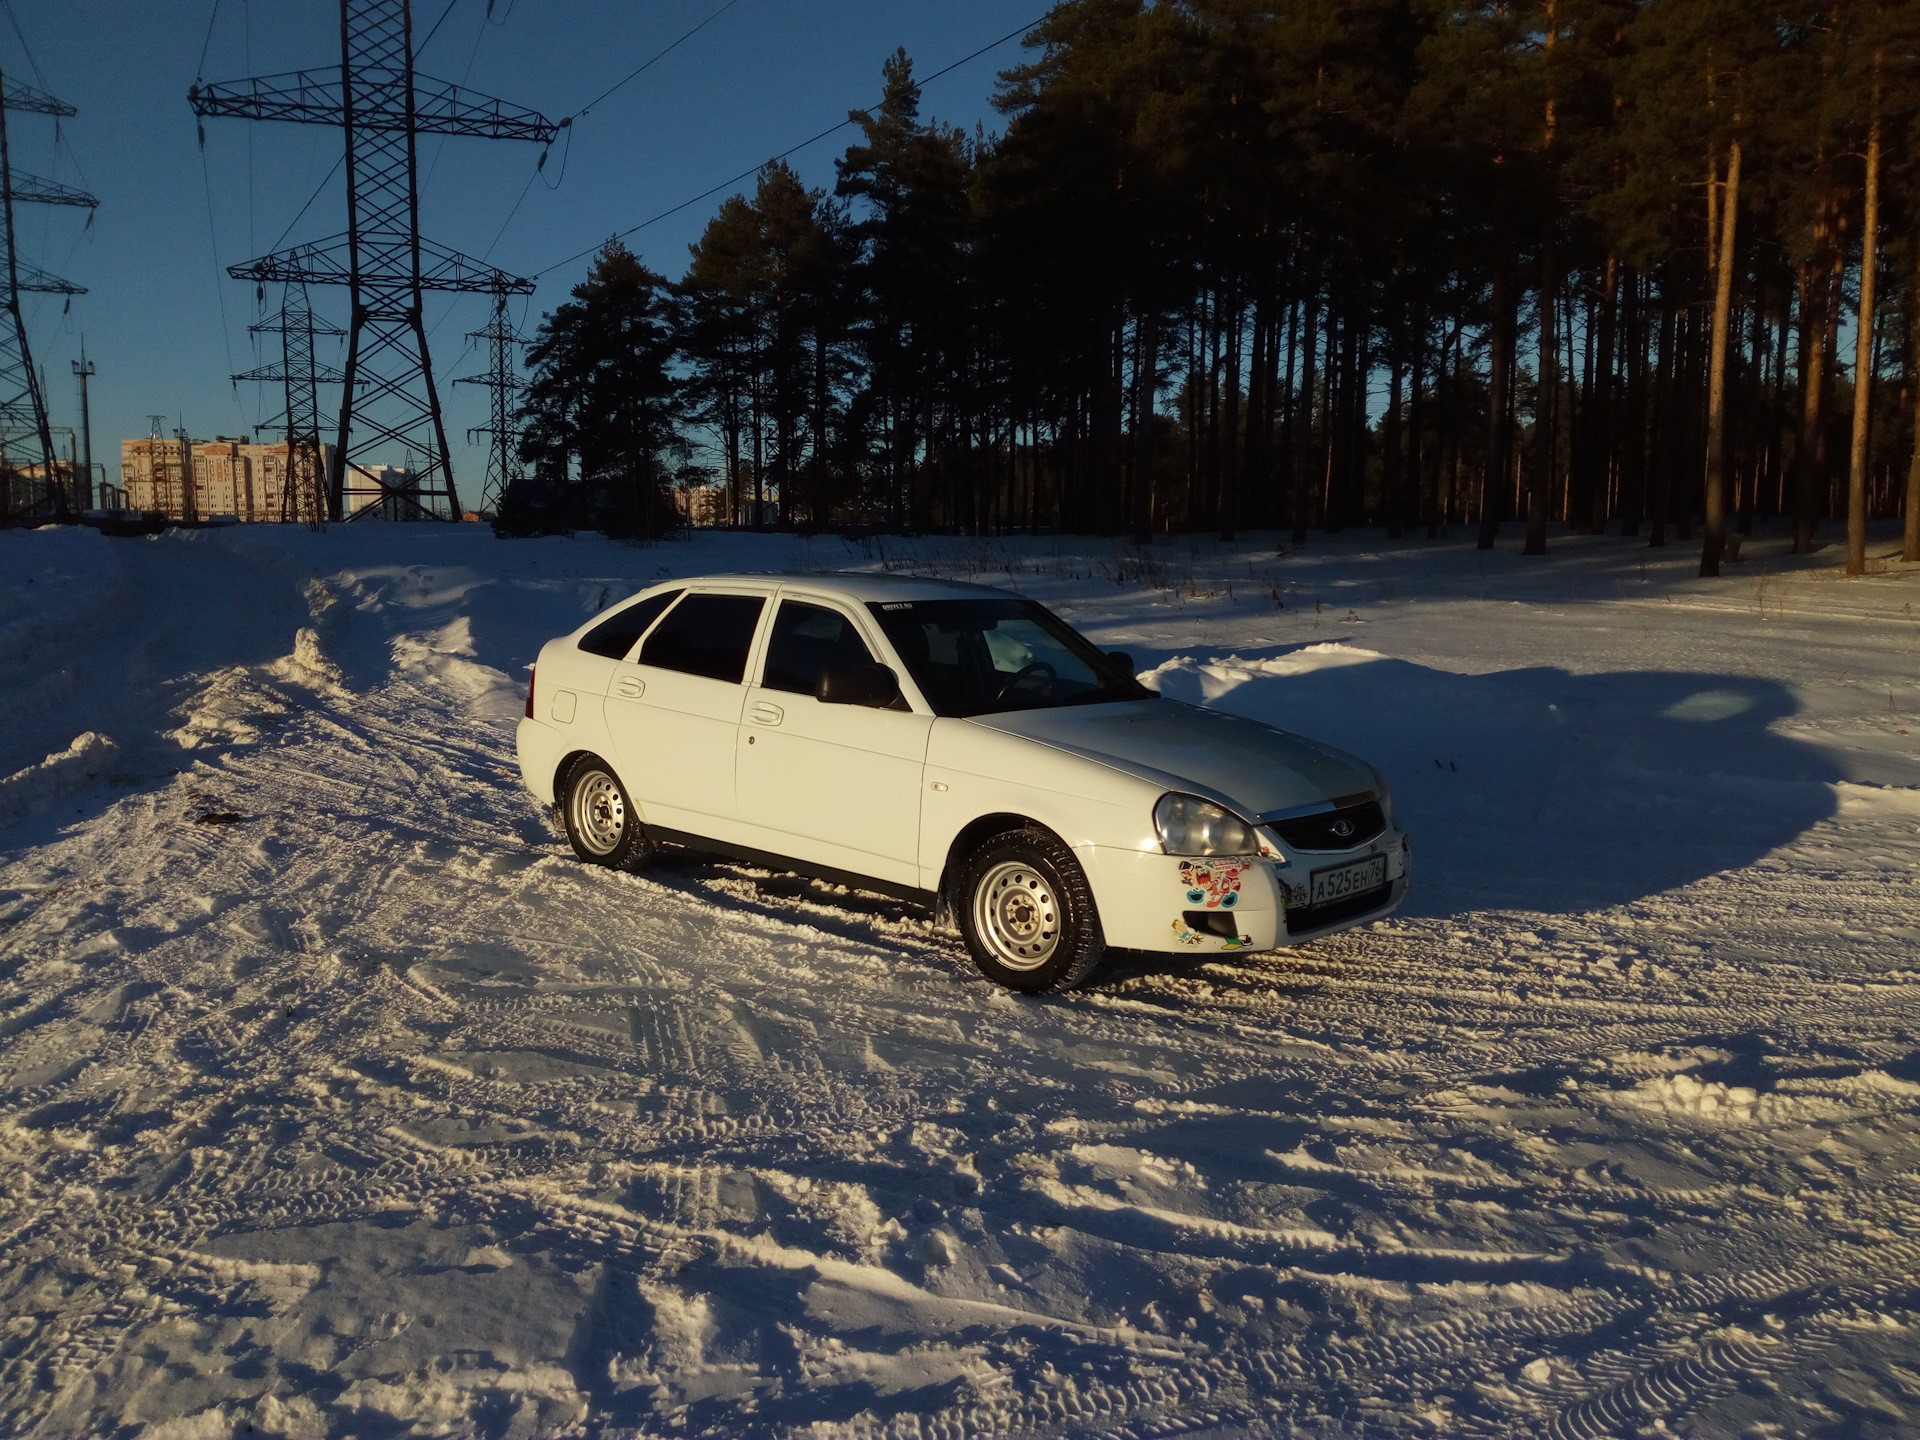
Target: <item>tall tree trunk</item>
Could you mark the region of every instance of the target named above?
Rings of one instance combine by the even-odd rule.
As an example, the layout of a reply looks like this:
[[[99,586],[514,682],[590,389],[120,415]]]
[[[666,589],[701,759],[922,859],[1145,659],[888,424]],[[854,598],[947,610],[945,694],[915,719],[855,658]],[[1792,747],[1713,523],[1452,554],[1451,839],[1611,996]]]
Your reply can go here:
[[[1546,531],[1550,502],[1550,490],[1556,450],[1554,439],[1554,416],[1557,393],[1557,283],[1552,219],[1550,215],[1541,238],[1538,314],[1537,390],[1534,465],[1527,497],[1527,529],[1523,554],[1540,556],[1546,552]]]
[[[1324,376],[1326,394],[1324,408],[1324,456],[1321,480],[1321,523],[1328,534],[1337,532],[1342,525],[1345,494],[1344,473],[1349,446],[1348,387],[1349,356],[1353,337],[1352,314],[1334,308],[1330,296]]]
[[[1726,470],[1725,407],[1726,372],[1736,238],[1741,155],[1740,144],[1736,141],[1730,143],[1718,241],[1717,278],[1709,371],[1703,538],[1700,576],[1718,577],[1726,541]]]
[[[1427,483],[1427,471],[1423,461],[1423,441],[1426,412],[1424,400],[1427,319],[1424,304],[1416,303],[1410,332],[1407,431],[1407,478],[1410,483],[1412,503],[1411,523],[1432,527],[1434,509]]]
[[[1097,534],[1113,534],[1119,523],[1119,445],[1124,403],[1119,382],[1124,353],[1124,317],[1115,305],[1102,317],[1100,346],[1096,362],[1099,368],[1091,416],[1093,451],[1093,528]]]
[[[1280,420],[1279,449],[1275,471],[1274,524],[1278,529],[1281,519],[1281,496],[1277,487],[1285,484],[1287,496],[1292,494],[1295,474],[1296,438],[1300,408],[1296,382],[1301,303],[1291,300],[1287,305],[1287,332],[1284,376],[1276,397]],[[1293,516],[1288,513],[1285,518],[1290,525]]]
[[[1704,369],[1701,341],[1701,319],[1691,307],[1683,307],[1677,319],[1679,370],[1678,380],[1678,442],[1673,457],[1677,468],[1680,457],[1703,455],[1704,437],[1703,391]],[[1671,507],[1668,515],[1674,526],[1674,538],[1682,542],[1692,539],[1691,523],[1703,477],[1689,465],[1677,470],[1681,484],[1669,484]]]
[[[1238,519],[1239,494],[1240,392],[1242,350],[1245,315],[1242,298],[1236,283],[1229,285],[1226,312],[1224,400],[1217,505],[1217,527],[1221,541],[1234,540]]]
[[[1624,360],[1626,371],[1625,417],[1618,438],[1619,492],[1618,507],[1621,537],[1636,536],[1645,508],[1648,406],[1647,385],[1647,351],[1648,339],[1642,281],[1637,272],[1628,271],[1624,288]]]
[[[1405,329],[1400,308],[1396,303],[1389,340],[1389,402],[1382,429],[1383,451],[1382,482],[1382,500],[1387,538],[1397,539],[1401,537],[1402,485],[1402,410],[1406,369],[1405,346]]]
[[[1592,386],[1588,400],[1589,420],[1585,428],[1588,478],[1585,497],[1587,526],[1593,535],[1605,534],[1609,510],[1609,499],[1620,449],[1616,441],[1616,361],[1619,333],[1619,266],[1615,256],[1606,257],[1595,344]]]
[[[1495,240],[1502,247],[1495,257],[1492,282],[1492,310],[1488,398],[1486,463],[1482,481],[1477,549],[1492,550],[1497,537],[1508,471],[1508,422],[1506,402],[1510,364],[1511,330],[1508,320],[1509,261],[1502,242]]]
[[[1317,275],[1310,274],[1301,336],[1302,378],[1296,402],[1297,430],[1292,481],[1292,542],[1297,545],[1306,542],[1308,527],[1308,493],[1316,449],[1313,440],[1320,303]]]
[[[1677,325],[1676,306],[1663,289],[1657,363],[1654,370],[1652,399],[1653,437],[1650,462],[1652,483],[1648,509],[1650,546],[1665,546],[1671,489],[1671,454],[1674,440],[1677,379],[1676,353]]]
[[[1134,492],[1132,498],[1132,533],[1136,542],[1144,546],[1150,541],[1153,480],[1153,433],[1158,381],[1158,312],[1149,306],[1139,317],[1136,332],[1136,403],[1134,425]]]
[[[1824,450],[1824,417],[1823,413],[1825,348],[1828,329],[1826,309],[1831,288],[1824,256],[1817,256],[1799,267],[1801,326],[1799,346],[1799,371],[1801,387],[1801,418],[1795,458],[1794,536],[1792,554],[1807,554],[1812,552],[1820,505],[1820,489],[1824,484],[1821,462]]]
[[[1870,126],[1866,165],[1862,260],[1857,335],[1853,420],[1849,478],[1846,574],[1852,578],[1866,574],[1867,474],[1874,364],[1876,249],[1878,220],[1881,125],[1877,107]]]
[[[1238,484],[1243,521],[1248,528],[1262,528],[1267,524],[1267,488],[1260,483],[1267,466],[1272,434],[1271,399],[1273,384],[1273,313],[1270,295],[1264,288],[1255,300],[1252,320],[1253,348],[1248,369],[1248,394],[1242,462]]]
[[[1912,449],[1906,486],[1903,546],[1901,559],[1905,562],[1920,562],[1920,244],[1915,247],[1917,265],[1908,307],[1912,328],[1913,378],[1912,394],[1914,404]]]
[[[1753,438],[1753,453],[1748,471],[1750,478],[1743,492],[1736,533],[1743,540],[1751,536],[1758,507],[1758,494],[1776,446],[1768,438],[1766,422],[1765,374],[1767,359],[1768,329],[1765,321],[1763,300],[1764,290],[1756,285],[1749,340],[1752,378],[1749,388],[1749,429]],[[1732,558],[1738,558],[1737,549]]]

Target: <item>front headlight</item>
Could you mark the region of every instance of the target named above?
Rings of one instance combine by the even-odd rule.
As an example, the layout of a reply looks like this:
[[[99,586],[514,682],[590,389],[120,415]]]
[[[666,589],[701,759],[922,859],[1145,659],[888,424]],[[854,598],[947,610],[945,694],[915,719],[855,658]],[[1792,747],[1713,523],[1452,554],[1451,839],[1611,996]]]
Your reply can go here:
[[[1169,793],[1159,798],[1154,811],[1154,822],[1165,852],[1170,855],[1191,856],[1224,856],[1257,854],[1259,845],[1251,827],[1221,806],[1193,795]]]

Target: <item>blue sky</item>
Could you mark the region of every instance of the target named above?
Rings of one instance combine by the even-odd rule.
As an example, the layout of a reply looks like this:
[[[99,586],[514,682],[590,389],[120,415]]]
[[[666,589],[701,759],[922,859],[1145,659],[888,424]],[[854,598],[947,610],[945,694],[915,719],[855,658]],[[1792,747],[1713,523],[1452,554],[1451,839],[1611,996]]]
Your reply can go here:
[[[341,134],[331,128],[208,120],[203,151],[184,95],[197,76],[213,81],[338,63],[338,6],[330,0],[10,0],[19,29],[0,24],[0,66],[78,106],[80,114],[63,122],[17,113],[9,117],[15,166],[89,188],[103,201],[89,230],[66,208],[21,207],[21,257],[90,288],[64,314],[59,296],[29,302],[30,341],[46,375],[54,424],[77,425],[78,399],[69,364],[84,343],[98,370],[91,392],[95,457],[117,475],[119,439],[146,434],[151,412],[202,437],[243,432],[279,410],[266,388],[227,380],[276,354],[277,340],[247,333],[259,313],[251,286],[225,278],[225,265],[343,229],[344,196],[337,176],[294,221],[340,154]],[[877,100],[881,61],[903,44],[926,75],[1045,13],[1047,0],[737,0],[701,31],[579,120],[528,190],[539,151],[521,143],[425,138],[421,149],[423,232],[445,244],[524,274],[547,271],[518,316],[528,330],[583,274],[588,260],[549,267],[738,173]],[[724,4],[724,0],[494,0],[456,0],[417,63],[423,72],[559,116],[574,112]],[[485,392],[444,382],[484,363],[463,336],[486,322],[485,298],[429,298],[431,342],[462,488],[477,493],[484,453],[465,446],[465,428],[484,422]],[[1020,60],[1015,40],[930,85],[923,113],[970,127],[999,121],[988,102],[996,71]],[[720,193],[628,238],[646,262],[677,279],[691,243],[729,191]],[[832,162],[857,131],[845,130],[791,158],[808,184],[832,186]],[[439,20],[448,0],[415,0],[416,35]],[[316,309],[343,320],[345,291],[314,290]]]

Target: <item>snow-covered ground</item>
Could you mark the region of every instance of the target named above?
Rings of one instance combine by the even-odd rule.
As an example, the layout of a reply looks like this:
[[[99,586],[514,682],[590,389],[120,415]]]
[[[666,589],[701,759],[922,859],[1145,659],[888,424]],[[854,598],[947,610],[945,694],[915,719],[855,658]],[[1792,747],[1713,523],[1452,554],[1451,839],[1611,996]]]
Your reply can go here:
[[[1833,549],[1796,563],[1769,537],[1723,582],[1693,580],[1693,549],[1562,538],[1545,562],[1452,540],[1170,543],[701,537],[642,549],[582,538],[500,543],[480,527],[370,526],[315,533],[261,527],[116,541],[72,530],[0,534],[0,1385],[0,1431],[51,1436],[698,1434],[1913,1435],[1920,1432],[1920,566],[1842,582]],[[956,939],[888,901],[737,867],[676,862],[633,876],[579,866],[514,778],[510,736],[526,665],[544,639],[654,578],[724,569],[883,567],[1004,583],[1048,602],[1175,696],[1270,719],[1358,750],[1387,771],[1414,842],[1414,889],[1394,920],[1306,947],[1215,962],[1123,955],[1073,995],[1017,999],[978,980]]]

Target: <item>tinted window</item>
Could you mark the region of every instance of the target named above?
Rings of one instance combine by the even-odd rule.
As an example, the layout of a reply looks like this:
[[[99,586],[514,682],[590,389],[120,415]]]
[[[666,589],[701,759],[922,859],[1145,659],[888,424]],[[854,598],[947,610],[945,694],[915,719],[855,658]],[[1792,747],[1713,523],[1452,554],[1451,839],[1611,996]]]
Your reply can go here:
[[[593,628],[577,642],[579,649],[610,658],[623,659],[652,622],[683,592],[675,590],[652,596],[614,614]]]
[[[1021,709],[1151,698],[1155,693],[1139,685],[1057,617],[1035,603],[1011,598],[920,602],[872,602],[869,606],[930,704],[942,715],[965,716]]]
[[[643,664],[737,684],[743,679],[750,646],[765,600],[759,596],[694,594],[673,609],[647,639],[638,660]]]
[[[837,611],[816,605],[789,600],[781,602],[770,639],[762,680],[764,687],[812,695],[822,671],[831,667],[874,663],[872,655],[849,619]]]

